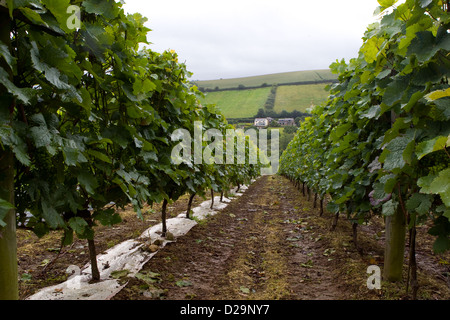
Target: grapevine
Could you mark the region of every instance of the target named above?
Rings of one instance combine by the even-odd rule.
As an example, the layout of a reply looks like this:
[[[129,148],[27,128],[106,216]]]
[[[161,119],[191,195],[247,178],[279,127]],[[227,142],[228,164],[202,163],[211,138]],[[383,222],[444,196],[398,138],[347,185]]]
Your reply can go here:
[[[400,280],[405,242],[405,229],[409,230],[414,242],[416,225],[429,222],[433,225],[428,232],[437,237],[433,247],[437,254],[450,249],[450,173],[448,151],[450,143],[449,84],[450,62],[448,58],[450,50],[450,17],[447,3],[443,1],[411,1],[396,6],[396,1],[379,1],[380,21],[369,26],[363,38],[364,42],[357,57],[347,63],[343,60],[332,64],[331,69],[339,75],[339,82],[330,88],[330,95],[326,103],[315,108],[312,116],[304,121],[296,136],[281,157],[281,173],[297,183],[305,184],[321,196],[329,195],[331,199],[326,208],[337,216],[344,213],[351,222],[360,224],[367,221],[375,214],[385,217],[387,240],[384,275],[387,280]],[[414,251],[409,258],[410,266],[415,264]],[[397,258],[391,250],[394,246],[397,251]],[[410,243],[410,248],[414,249],[414,243]]]

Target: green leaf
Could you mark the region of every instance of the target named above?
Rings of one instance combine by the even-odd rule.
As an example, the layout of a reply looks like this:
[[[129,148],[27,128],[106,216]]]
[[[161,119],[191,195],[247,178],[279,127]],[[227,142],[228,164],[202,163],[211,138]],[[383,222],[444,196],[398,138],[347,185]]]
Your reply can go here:
[[[403,159],[407,164],[411,164],[412,162],[414,152],[416,145],[416,143],[414,139],[411,139],[409,143],[407,145],[405,149],[402,154],[403,158]]]
[[[364,58],[368,64],[372,63],[377,60],[378,57],[383,48],[382,48],[385,41],[386,40],[382,38],[372,37],[361,47],[361,51],[364,55]]]
[[[192,283],[190,281],[184,280],[180,280],[175,283],[178,287],[185,287],[192,286]]]
[[[390,69],[386,69],[382,71],[377,75],[377,77],[376,78],[380,80],[384,79],[386,77],[391,74],[392,70]]]
[[[97,179],[90,172],[86,171],[81,171],[78,175],[77,177],[79,182],[81,186],[83,186],[88,193],[94,196],[99,185]]]
[[[434,179],[431,183],[429,189],[431,193],[439,194],[440,195],[442,200],[447,207],[450,207],[450,168],[445,170],[444,170],[439,173],[437,178]]]
[[[63,227],[65,224],[62,218],[53,206],[49,204],[44,198],[41,202],[42,211],[42,215],[46,222],[50,227],[51,228],[56,229],[60,227]]]
[[[450,208],[446,208],[446,209],[443,214],[443,216],[449,219],[450,222]]]
[[[27,273],[23,273],[20,279],[20,281],[31,281],[32,279],[32,275]]]
[[[385,216],[390,216],[394,215],[397,209],[398,203],[391,199],[382,205],[382,214]]]
[[[112,160],[105,154],[101,152],[94,150],[89,150],[91,149],[87,150],[87,153],[93,156],[98,159],[107,163],[112,163]]]
[[[439,236],[435,241],[433,245],[433,251],[436,253],[443,253],[450,249],[450,239],[447,235],[447,237],[443,236]]]
[[[402,109],[407,112],[410,112],[412,108],[416,105],[419,100],[424,97],[425,93],[420,91],[418,91],[412,95],[409,102],[404,106],[402,106]]]
[[[83,218],[79,217],[73,217],[69,219],[68,224],[71,229],[78,235],[82,235],[85,231],[85,228],[88,227],[88,224]]]
[[[374,193],[373,194],[373,198],[377,200],[382,200],[386,198],[388,194],[385,190],[385,184],[383,183],[375,182],[373,186],[374,190],[373,188]],[[378,202],[377,203],[378,205]]]
[[[12,204],[5,200],[0,198],[0,227],[5,227],[6,225],[7,224],[3,221],[6,215],[9,211],[10,210],[14,209],[14,207]]]
[[[412,140],[411,138],[404,136],[406,137],[397,137],[387,144],[385,149],[380,157],[380,162],[382,158],[384,163],[383,168],[387,170],[391,171],[395,169],[402,169],[406,163],[403,155],[408,146]]]
[[[421,188],[420,192],[429,194],[432,193],[430,186],[433,181],[436,177],[435,175],[427,175],[429,176],[425,176],[418,179],[417,184]]]
[[[149,272],[140,272],[135,275],[135,279],[136,278],[145,282],[148,284],[152,284],[154,283],[161,282],[161,275],[158,273],[156,273],[148,271]]]
[[[380,116],[381,112],[381,108],[379,105],[375,105],[371,107],[368,110],[361,114],[362,119],[363,118],[372,119],[376,119]]]
[[[122,220],[119,214],[114,211],[116,210],[112,209],[107,209],[109,210],[99,210],[94,213],[93,218],[96,220],[100,221],[101,224],[105,226],[111,226],[119,223],[123,221]]]
[[[110,276],[114,279],[119,279],[127,276],[130,272],[129,270],[125,269],[123,270],[118,270],[111,272],[111,274]]]
[[[439,150],[443,150],[446,145],[447,140],[447,136],[439,136],[427,141],[422,142],[416,146],[416,153],[419,160],[423,158],[425,156],[431,153]]]
[[[29,20],[35,24],[40,25],[48,26],[46,22],[42,19],[41,15],[35,11],[29,8],[25,7],[19,9]]]
[[[433,196],[428,194],[426,194],[414,193],[406,202],[406,209],[412,212],[414,211],[416,212],[420,215],[425,215],[429,213],[433,200]]]
[[[14,71],[15,64],[17,59],[11,55],[11,54],[8,48],[5,44],[0,41],[0,57],[3,57],[8,64],[12,71],[13,69]]]
[[[22,101],[22,102],[27,105],[31,103],[30,102],[31,97],[29,93],[30,92],[25,89],[19,88],[14,85],[13,82],[11,82],[9,74],[0,66],[0,85],[2,85],[7,89],[9,93],[13,95]]]
[[[154,91],[156,88],[156,84],[149,79],[145,79],[143,83],[142,90],[146,93]]]
[[[35,146],[38,148],[42,147],[46,147],[50,145],[52,141],[52,135],[48,129],[46,121],[44,117],[40,112],[39,114],[33,115],[30,119],[39,126],[35,126],[30,129],[30,133],[35,143]]]
[[[59,70],[55,68],[50,66],[46,63],[41,60],[40,53],[36,42],[32,40],[31,44],[31,48],[30,52],[31,54],[31,58],[33,65],[36,69],[44,74],[46,79],[52,84],[59,89],[67,90],[73,88],[68,84],[61,80],[61,74]],[[81,101],[81,96],[80,99]]]
[[[408,49],[408,55],[415,55],[419,61],[419,62],[423,63],[428,61],[435,56],[437,52],[441,50],[450,51],[450,35],[446,32],[438,33],[439,36],[435,37],[431,31],[421,31],[416,34],[416,38],[413,39]]]
[[[249,294],[250,293],[250,289],[246,287],[242,286],[240,287],[240,291],[246,294]]]
[[[449,109],[450,101],[450,97],[444,97],[446,98],[441,98],[435,101],[434,102],[436,106],[436,107],[441,113],[441,114],[440,118],[444,120],[449,120],[450,118],[450,107]]]
[[[84,1],[83,1],[82,5],[88,13],[101,15],[108,19],[114,19],[117,15],[117,9],[115,5],[114,7],[114,1],[112,0],[86,0]]]
[[[401,100],[405,93],[405,92],[409,85],[409,79],[405,78],[400,78],[402,79],[397,79],[390,83],[388,87],[387,87],[383,96],[383,103],[384,103],[389,106],[393,106],[393,105]]]
[[[85,156],[81,153],[79,149],[70,147],[64,147],[63,150],[64,157],[65,163],[68,166],[75,166],[82,163],[88,162],[88,161]]]
[[[24,165],[28,167],[31,163],[31,160],[28,154],[27,146],[25,142],[20,138],[12,128],[4,128],[0,127],[0,142],[10,147],[14,153],[16,159]]]
[[[327,204],[327,211],[329,211],[331,213],[335,213],[339,212],[339,205],[338,205],[334,203],[331,202]]]
[[[384,8],[388,8],[394,5],[398,0],[377,0],[377,1],[380,5],[381,6]]]
[[[68,27],[67,23],[70,16],[67,12],[67,10],[70,5],[70,0],[41,0],[42,2],[45,6],[55,17],[58,22],[60,28],[65,31],[65,32],[70,33],[71,31]]]
[[[333,131],[335,140],[339,139],[340,138],[348,132],[348,131],[352,126],[352,124],[348,122],[349,123],[345,123],[339,126]]]
[[[383,190],[384,190],[385,194],[380,198],[377,199],[383,199],[385,198],[387,194],[392,193],[397,183],[397,176],[393,174],[389,174],[382,177],[381,177],[379,181],[381,182]]]
[[[64,236],[62,240],[62,245],[64,246],[68,246],[72,244],[73,242],[73,230],[69,229],[65,229],[64,232]]]

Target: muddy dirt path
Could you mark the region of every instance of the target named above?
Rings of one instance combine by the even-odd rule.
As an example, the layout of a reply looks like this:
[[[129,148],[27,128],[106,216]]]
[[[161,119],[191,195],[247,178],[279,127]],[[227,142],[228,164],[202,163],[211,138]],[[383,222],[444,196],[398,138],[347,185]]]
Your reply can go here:
[[[196,227],[187,235],[158,253],[143,269],[141,280],[133,279],[122,292],[117,295],[115,299],[143,299],[160,298],[178,300],[186,299],[207,300],[223,299],[236,300],[241,299],[264,300],[293,299],[297,300],[310,299],[344,299],[346,294],[339,289],[333,262],[327,253],[328,246],[321,240],[327,229],[314,224],[309,216],[303,213],[311,210],[302,203],[298,191],[285,179],[278,176],[260,178],[239,198],[217,215]]]
[[[201,221],[187,234],[158,252],[135,278],[128,278],[126,272],[118,273],[119,281],[128,282],[127,286],[113,298],[119,300],[147,299],[182,300],[295,300],[354,299],[393,300],[410,298],[410,294],[406,293],[407,265],[405,260],[403,281],[399,283],[382,283],[382,290],[368,290],[367,285],[367,267],[374,264],[382,268],[384,247],[384,219],[374,217],[369,224],[358,227],[358,245],[365,250],[361,255],[354,247],[351,224],[342,217],[333,233],[329,230],[334,216],[326,211],[323,216],[319,217],[319,209],[313,208],[313,200],[303,196],[286,178],[278,176],[267,176],[257,179],[241,197],[234,200],[216,215]],[[69,265],[84,266],[88,260],[86,242],[77,240],[70,248],[64,248],[61,256],[54,251],[60,244],[61,232],[54,232],[39,240],[27,230],[18,230],[18,254],[20,274],[21,299],[25,298],[40,288],[60,283],[68,279],[65,271]],[[417,248],[419,290],[418,299],[435,300],[450,300],[450,252],[439,255],[432,253],[434,238],[427,234],[428,226],[419,226]],[[99,226],[96,230],[96,239],[99,253],[122,241],[139,236],[146,229],[160,220],[159,205],[146,209],[145,221],[139,220],[131,208],[121,211],[122,223],[112,228]],[[169,216],[176,216],[186,208],[187,196],[170,205]],[[195,198],[194,207],[204,201],[200,198]]]

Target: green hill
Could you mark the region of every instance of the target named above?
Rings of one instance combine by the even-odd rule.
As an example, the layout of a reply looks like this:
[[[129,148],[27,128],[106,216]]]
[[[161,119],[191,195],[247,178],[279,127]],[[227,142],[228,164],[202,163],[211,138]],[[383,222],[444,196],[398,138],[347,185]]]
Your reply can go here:
[[[198,87],[204,90],[214,90],[218,89],[220,90],[242,87],[260,87],[264,85],[270,86],[276,84],[280,85],[293,84],[302,84],[324,82],[331,82],[337,80],[337,75],[333,74],[328,68],[323,70],[317,70],[301,71],[281,73],[263,75],[257,76],[237,78],[202,81],[193,81]]]
[[[259,109],[263,108],[269,96],[272,85],[277,84],[278,86],[273,110],[278,113],[284,110],[290,112],[295,110],[305,112],[312,104],[316,105],[325,101],[328,96],[328,92],[324,88],[329,84],[335,81],[337,77],[328,70],[319,70],[315,71],[304,71],[274,74],[265,75],[250,77],[218,80],[202,81],[195,82],[195,84],[205,92],[206,96],[201,102],[205,104],[216,104],[227,119],[246,118],[251,118],[255,116]]]

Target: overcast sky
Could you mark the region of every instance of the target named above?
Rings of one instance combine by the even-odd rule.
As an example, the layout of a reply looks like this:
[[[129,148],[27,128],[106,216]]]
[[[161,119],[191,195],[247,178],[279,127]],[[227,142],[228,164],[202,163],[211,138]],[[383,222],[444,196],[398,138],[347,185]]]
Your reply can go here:
[[[186,63],[188,70],[194,73],[192,80],[204,80],[250,76],[282,72],[321,69],[325,69],[337,59],[356,57],[362,42],[362,37],[368,25],[376,21],[373,13],[378,5],[377,0],[212,0],[126,0],[125,10],[131,13],[138,12],[149,19],[146,25],[151,29],[148,39],[152,44],[150,48],[159,52],[169,49],[175,50],[179,55],[181,61]]]

